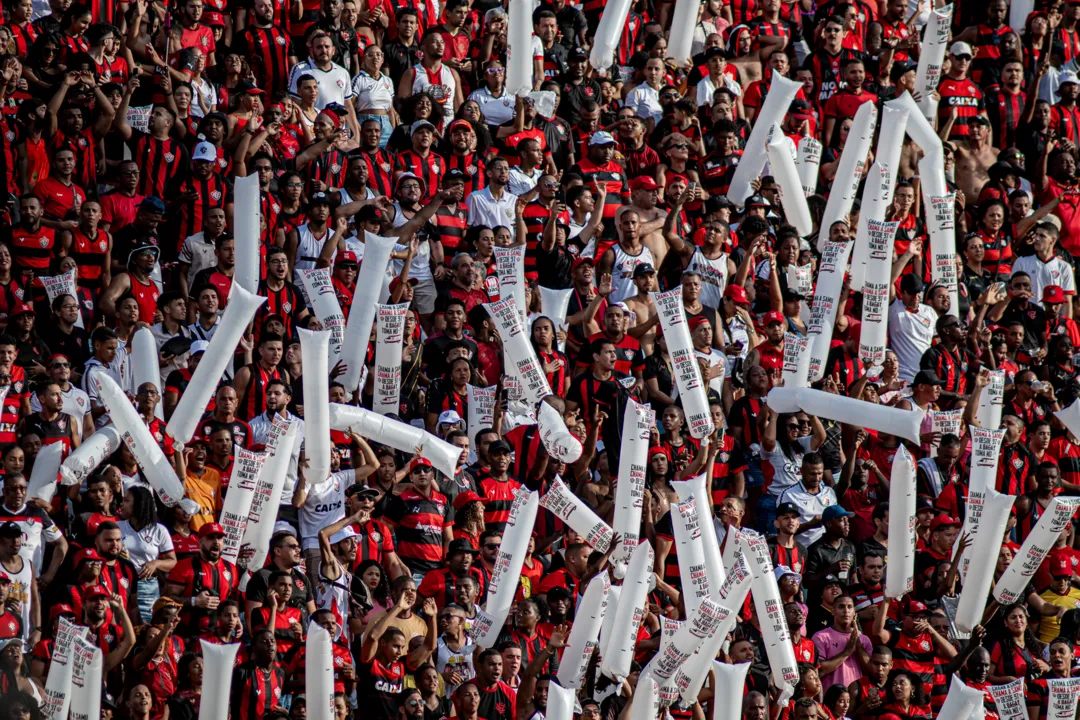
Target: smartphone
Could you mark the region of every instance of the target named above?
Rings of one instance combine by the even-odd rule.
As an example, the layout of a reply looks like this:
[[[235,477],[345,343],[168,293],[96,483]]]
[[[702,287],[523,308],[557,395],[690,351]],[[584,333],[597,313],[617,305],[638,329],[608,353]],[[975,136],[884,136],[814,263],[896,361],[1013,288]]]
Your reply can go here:
[[[566,200],[566,191],[561,185],[555,192],[554,198],[556,203],[565,204]]]
[[[697,182],[690,182],[687,187],[686,193],[688,197],[696,197]]]

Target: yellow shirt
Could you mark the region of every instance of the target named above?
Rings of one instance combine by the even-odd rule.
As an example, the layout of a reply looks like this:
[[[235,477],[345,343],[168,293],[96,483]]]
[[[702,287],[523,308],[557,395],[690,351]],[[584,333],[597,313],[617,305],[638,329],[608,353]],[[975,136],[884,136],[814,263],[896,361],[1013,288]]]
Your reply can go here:
[[[190,526],[192,531],[197,532],[202,525],[215,522],[222,508],[221,486],[222,478],[218,471],[210,467],[206,467],[201,477],[195,475],[189,470],[185,479],[185,497],[194,501],[199,505],[200,511],[191,518]]]
[[[1080,608],[1080,589],[1070,586],[1069,592],[1062,596],[1049,588],[1039,595],[1046,603],[1069,610]],[[1045,644],[1054,640],[1060,634],[1060,619],[1055,616],[1044,616],[1039,620],[1038,639]]]

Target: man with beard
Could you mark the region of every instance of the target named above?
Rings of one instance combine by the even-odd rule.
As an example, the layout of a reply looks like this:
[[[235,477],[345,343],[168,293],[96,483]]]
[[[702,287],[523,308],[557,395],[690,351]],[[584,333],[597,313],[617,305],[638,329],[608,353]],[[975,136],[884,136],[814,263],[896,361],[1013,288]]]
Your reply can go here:
[[[38,383],[34,395],[40,406],[39,410],[24,418],[18,431],[19,436],[32,432],[42,438],[43,445],[59,442],[63,445],[62,458],[66,458],[72,450],[79,447],[81,436],[81,427],[68,415],[62,412],[63,400],[59,383],[51,380],[45,380]]]
[[[445,155],[448,173],[455,170],[460,171],[464,176],[464,183],[463,200],[467,200],[471,193],[483,189],[486,185],[486,178],[483,160],[475,150],[477,143],[476,134],[471,123],[467,120],[459,119],[450,123],[448,130],[450,138],[450,155]]]
[[[104,559],[104,564],[101,570],[101,584],[108,590],[110,595],[117,596],[125,608],[137,608],[137,587],[138,573],[133,562],[126,555],[122,533],[118,524],[110,521],[99,523],[94,542],[94,546],[98,555]],[[135,614],[135,621],[141,623],[141,615]]]
[[[27,276],[48,275],[50,259],[57,249],[56,229],[42,225],[43,207],[42,201],[36,195],[24,195],[19,200],[19,223],[11,229],[10,241],[14,263],[13,271],[20,273],[22,277],[17,279],[26,280]]]
[[[89,437],[93,432],[93,423],[90,417],[90,404],[89,397],[81,390],[70,382],[72,365],[68,358],[61,354],[53,354],[47,364],[47,371],[49,380],[56,383],[59,388],[62,402],[60,411],[71,417],[73,423],[79,430],[82,437]],[[30,412],[39,412],[42,408],[41,402],[35,393],[30,399]],[[60,297],[71,301],[71,295]]]
[[[305,327],[312,315],[298,286],[289,280],[289,264],[287,252],[282,248],[272,246],[267,249],[266,262],[266,278],[259,283],[259,294],[268,298],[267,302],[258,309],[255,318],[255,327],[261,327],[268,316],[275,315],[280,318],[285,330],[284,337],[292,337],[294,327]]]
[[[360,147],[350,152],[348,156],[349,166],[358,161],[362,162],[367,168],[368,183],[377,195],[390,196],[392,189],[392,174],[395,163],[395,157],[391,152],[380,146],[382,127],[380,121],[370,118],[365,120],[361,126],[360,139]]]
[[[332,231],[328,223],[331,213],[332,201],[326,192],[316,192],[310,198],[308,205],[308,222],[295,229],[290,229],[286,236],[285,249],[294,283],[301,283],[300,275],[297,271],[301,269],[315,269],[319,258],[327,241],[336,246],[341,238],[336,228]]]
[[[421,92],[428,92],[434,101],[441,103],[444,107],[446,116],[452,116],[463,102],[461,84],[456,72],[443,62],[445,51],[445,41],[439,28],[433,26],[424,32],[420,44],[422,55],[420,62],[402,74],[398,84],[397,98],[406,98]]]
[[[481,698],[479,710],[479,717],[489,720],[513,720],[517,715],[517,692],[502,679],[503,671],[503,658],[497,650],[490,648],[479,653],[475,660],[476,670],[475,684],[480,691]]]
[[[117,595],[113,594],[103,585],[99,584],[86,589],[83,594],[83,612],[81,622],[89,631],[93,642],[102,652],[102,675],[110,692],[117,692],[123,680],[122,674],[112,672],[118,668],[134,646],[135,642],[135,634],[131,621],[124,604]]]
[[[445,160],[433,150],[437,134],[437,128],[429,120],[419,120],[410,125],[410,148],[398,154],[396,158],[396,171],[410,173],[423,181],[425,189],[420,199],[422,203],[430,200],[436,193],[447,170]]]
[[[233,380],[233,386],[236,393],[241,417],[249,422],[254,418],[263,413],[266,407],[266,393],[268,385],[271,381],[278,380],[288,384],[290,380],[287,370],[280,366],[283,355],[283,343],[280,334],[266,332],[260,339],[257,350],[258,360],[237,370]]]
[[[233,720],[261,720],[270,715],[271,711],[280,704],[285,682],[285,672],[276,660],[277,646],[273,630],[265,628],[253,633],[250,652],[252,658],[232,670],[230,713]]]
[[[272,584],[270,580],[271,576],[278,572],[288,573],[292,577],[293,587],[287,606],[300,610],[309,617],[316,609],[311,588],[307,577],[300,569],[302,556],[300,543],[292,531],[286,530],[275,533],[270,542],[270,561],[251,576],[246,593],[245,613],[248,619],[249,627],[255,610],[264,605]]]
[[[211,266],[203,268],[193,278],[191,282],[192,287],[212,287],[216,290],[221,301],[220,306],[222,310],[226,307],[235,273],[235,241],[231,234],[224,233],[217,236],[214,240],[214,251],[216,262]]]
[[[50,138],[49,145],[54,156],[61,149],[70,150],[74,155],[74,180],[84,189],[97,188],[96,151],[100,142],[112,127],[116,112],[95,81],[91,72],[67,72],[49,102],[45,135]],[[95,97],[95,104],[99,114],[92,127],[84,127],[84,109],[74,104],[64,105],[69,91],[77,85],[84,90],[89,89]]]
[[[199,529],[199,554],[179,561],[169,573],[165,586],[165,593],[183,606],[181,623],[184,628],[184,634],[193,635],[208,632],[213,611],[237,588],[239,576],[235,565],[221,557],[223,546],[224,530],[219,523],[208,523]],[[236,684],[234,677],[233,693],[235,698],[244,683]],[[253,660],[260,646],[257,637],[253,650]],[[273,648],[274,640],[271,633],[270,643]]]
[[[265,412],[251,419],[249,440],[254,448],[265,448],[269,441],[275,416],[281,421],[297,424],[296,437],[301,439],[304,434],[304,420],[290,412],[288,408],[292,401],[293,393],[291,385],[282,379],[268,381],[265,387]],[[301,442],[297,441],[293,445],[293,450],[280,499],[281,511],[286,512],[289,517],[296,513],[291,504],[294,488],[296,484]]]
[[[1050,691],[1049,680],[1057,680],[1064,682],[1072,676],[1072,672],[1074,652],[1071,639],[1060,637],[1051,642],[1049,648],[1049,658],[1050,670],[1039,677],[1028,680],[1028,689],[1026,695],[1027,712],[1031,720],[1039,720],[1050,717],[1049,713]]]

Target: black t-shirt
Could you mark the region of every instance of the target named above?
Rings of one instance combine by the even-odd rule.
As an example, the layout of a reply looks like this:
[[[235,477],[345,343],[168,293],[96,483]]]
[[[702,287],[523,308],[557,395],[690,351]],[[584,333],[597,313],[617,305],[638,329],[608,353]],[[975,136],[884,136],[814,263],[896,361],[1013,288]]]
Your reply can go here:
[[[557,111],[559,116],[563,118],[572,125],[576,125],[579,121],[582,107],[585,101],[589,100],[599,103],[601,99],[601,92],[599,84],[595,81],[586,79],[579,85],[573,84],[564,76],[560,81],[564,88],[561,100]]]
[[[75,326],[70,333],[63,333],[56,324],[50,323],[42,331],[42,338],[52,354],[59,353],[65,355],[71,363],[73,368],[82,368],[90,355],[88,348],[88,340],[86,330]]]
[[[566,289],[572,287],[571,267],[574,257],[564,245],[556,245],[550,252],[543,249],[542,243],[538,243],[535,249],[536,263],[540,286],[553,289]]]
[[[366,664],[360,659],[359,648],[354,644],[354,655],[357,659],[356,668],[356,691],[359,708],[363,708],[374,717],[397,717],[400,693],[404,690],[405,666],[401,660],[384,666],[377,658]]]
[[[427,376],[431,379],[442,377],[448,368],[446,357],[446,347],[452,343],[461,342],[467,346],[471,354],[471,364],[475,367],[477,362],[478,348],[475,342],[466,336],[460,339],[454,339],[444,334],[440,334],[430,338],[425,344],[424,358],[427,362]]]
[[[303,573],[294,568],[291,571],[294,585],[293,590],[287,606],[306,611],[307,603],[313,599],[309,581]],[[246,599],[264,604],[268,587],[270,575],[278,569],[274,565],[260,569],[254,573],[248,585]]]

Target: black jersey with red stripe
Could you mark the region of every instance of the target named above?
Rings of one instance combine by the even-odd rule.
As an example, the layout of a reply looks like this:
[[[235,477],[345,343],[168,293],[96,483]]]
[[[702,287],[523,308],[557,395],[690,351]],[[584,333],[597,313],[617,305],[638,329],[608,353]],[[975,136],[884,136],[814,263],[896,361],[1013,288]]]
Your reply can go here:
[[[289,58],[293,53],[291,42],[286,33],[278,27],[261,28],[251,23],[240,33],[234,46],[242,48],[248,58],[252,59],[252,67],[256,75],[257,86],[272,94],[283,92],[287,89],[290,70]]]
[[[138,158],[141,170],[136,191],[140,195],[165,199],[166,190],[174,178],[182,174],[190,165],[187,148],[180,142],[171,138],[159,140],[149,135],[136,131],[132,138],[132,156]]]
[[[230,698],[231,717],[235,720],[262,720],[280,703],[285,681],[285,672],[277,662],[272,662],[269,667],[263,668],[257,667],[252,660],[233,668]]]
[[[444,546],[443,529],[453,525],[451,508],[446,497],[434,489],[427,497],[411,487],[394,498],[388,506],[385,516],[396,524],[397,551],[400,558],[413,571],[430,571],[440,567],[444,558]]]
[[[466,175],[462,201],[466,200],[471,193],[486,188],[486,174],[482,158],[475,153],[470,152],[463,155],[452,153],[445,155],[447,171],[452,170],[458,170]]]

